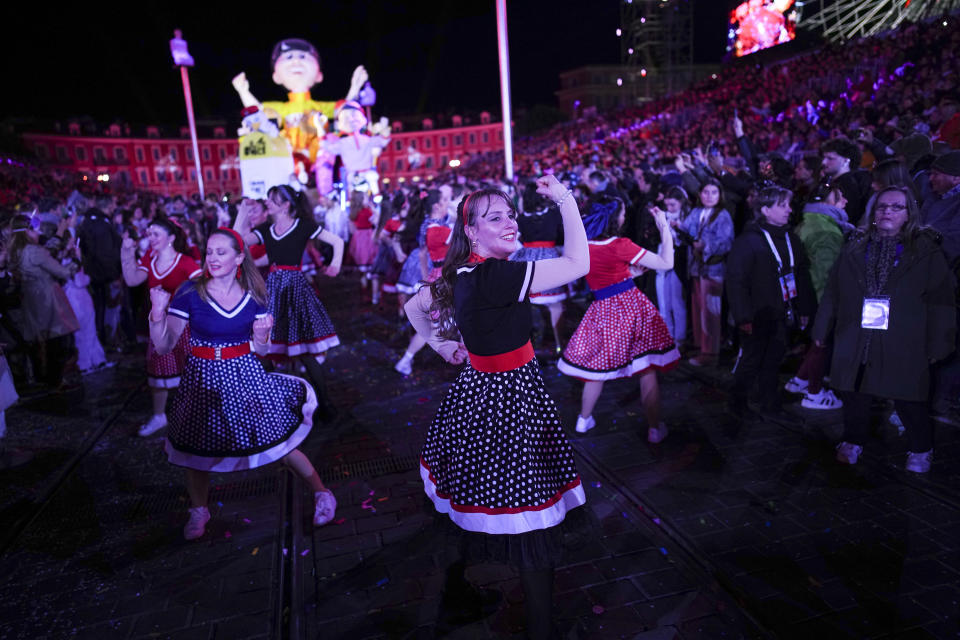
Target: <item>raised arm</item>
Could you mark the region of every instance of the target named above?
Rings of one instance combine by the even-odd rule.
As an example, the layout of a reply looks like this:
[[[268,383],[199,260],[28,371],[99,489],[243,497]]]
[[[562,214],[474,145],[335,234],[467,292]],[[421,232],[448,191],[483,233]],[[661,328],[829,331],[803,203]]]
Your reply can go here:
[[[564,187],[553,175],[546,175],[537,179],[537,192],[558,204],[562,218],[564,237],[564,251],[562,257],[537,261],[530,289],[531,293],[541,292],[558,287],[584,276],[589,271],[590,261],[586,235],[578,207],[571,191]]]
[[[124,234],[121,250],[121,263],[123,279],[127,286],[132,287],[142,284],[148,277],[147,272],[138,268],[135,258],[136,242],[126,234]]]
[[[253,233],[250,227],[250,221],[251,205],[247,199],[243,199],[237,207],[237,216],[233,228],[236,232],[240,234],[246,244],[251,245],[260,244],[261,240],[257,234]]]
[[[674,265],[674,253],[673,236],[666,218],[666,213],[662,210],[656,207],[651,210],[661,237],[659,253],[655,254],[648,252],[637,262],[640,266],[652,269],[666,271],[672,269]]]
[[[148,317],[150,336],[158,354],[163,355],[171,352],[179,339],[186,325],[186,321],[180,318],[168,316],[167,309],[172,296],[161,287],[157,286],[150,290],[150,295],[152,307]]]
[[[260,102],[254,97],[250,91],[249,82],[245,75],[245,72],[241,72],[232,79],[232,84],[239,96],[244,107],[255,106],[259,106]]]
[[[342,263],[344,248],[344,242],[341,237],[324,228],[316,238],[331,245],[334,251],[331,263],[327,266],[325,271],[326,275],[333,277],[339,274]]]

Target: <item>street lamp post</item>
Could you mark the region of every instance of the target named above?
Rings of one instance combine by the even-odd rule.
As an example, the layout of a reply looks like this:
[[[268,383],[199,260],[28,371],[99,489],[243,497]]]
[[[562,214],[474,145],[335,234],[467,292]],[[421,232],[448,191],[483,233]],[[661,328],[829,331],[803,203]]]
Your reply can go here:
[[[508,46],[506,0],[496,0],[496,8],[498,43],[500,74],[501,96],[504,142],[505,168],[506,177],[512,182],[514,176],[513,167],[512,133]]]
[[[182,37],[182,32],[178,28],[174,32],[174,38],[170,40],[170,49],[175,63],[180,69],[193,152],[197,182],[201,199],[205,197],[194,115],[192,103],[192,98],[187,68],[194,65],[194,61],[187,49],[187,43]]]

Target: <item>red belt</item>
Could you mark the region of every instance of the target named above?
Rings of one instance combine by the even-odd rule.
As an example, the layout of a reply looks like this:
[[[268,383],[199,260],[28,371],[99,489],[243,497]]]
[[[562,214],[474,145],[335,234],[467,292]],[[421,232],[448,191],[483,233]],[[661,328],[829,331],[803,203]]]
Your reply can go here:
[[[529,242],[522,242],[523,246],[527,248],[552,248],[556,246],[556,241],[531,241]]]
[[[301,265],[270,265],[270,273],[278,270],[295,271],[301,271],[302,269]]]
[[[534,350],[529,340],[526,344],[514,350],[505,353],[489,356],[483,356],[469,353],[470,362],[474,369],[481,372],[490,373],[510,371],[518,368],[524,365],[534,358]]]
[[[191,354],[202,359],[220,361],[240,357],[250,353],[251,349],[250,343],[246,342],[238,345],[221,347],[219,346],[215,347],[191,346]]]

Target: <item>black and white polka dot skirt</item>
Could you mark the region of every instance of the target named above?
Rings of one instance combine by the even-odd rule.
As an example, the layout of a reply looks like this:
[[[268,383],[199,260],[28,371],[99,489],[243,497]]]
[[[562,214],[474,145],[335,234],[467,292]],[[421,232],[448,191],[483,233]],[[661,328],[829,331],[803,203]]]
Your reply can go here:
[[[271,336],[272,341],[271,354],[297,356],[309,353],[319,355],[338,345],[339,341],[332,322],[322,303],[304,275],[300,271],[280,270],[271,271],[266,280],[269,301],[268,308],[274,319],[274,325]]]
[[[572,450],[563,432],[556,405],[546,392],[535,358],[516,370],[486,374],[466,365],[447,394],[430,426],[422,452],[420,469],[426,492],[438,511],[446,514],[462,530],[491,534],[509,534],[516,544],[523,544],[522,534],[548,529],[562,522],[567,512],[585,503],[585,494],[575,466]]]
[[[168,416],[168,436],[165,446],[169,461],[176,465],[204,471],[228,472],[259,467],[281,458],[298,446],[310,432],[317,403],[313,389],[302,378],[265,372],[256,355],[250,353],[239,357],[218,361],[189,356]],[[202,346],[218,346],[193,338],[190,344]]]

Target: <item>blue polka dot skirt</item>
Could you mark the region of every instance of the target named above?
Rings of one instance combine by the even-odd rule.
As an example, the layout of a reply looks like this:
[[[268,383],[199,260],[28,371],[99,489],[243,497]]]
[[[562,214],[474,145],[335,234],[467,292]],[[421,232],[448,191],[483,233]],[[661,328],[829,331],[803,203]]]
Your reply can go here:
[[[585,503],[585,495],[575,465],[571,448],[563,432],[556,405],[546,392],[536,359],[515,370],[495,373],[480,372],[466,365],[450,389],[430,426],[422,452],[420,469],[426,492],[439,512],[448,514],[453,523],[467,531],[494,534],[522,534],[549,528],[561,523],[568,511]]]
[[[560,257],[562,253],[555,247],[523,247],[511,256],[509,260],[523,262],[532,262]],[[564,301],[568,296],[566,286],[556,288],[536,293],[531,293],[529,299],[532,304],[547,305]]]
[[[414,295],[419,289],[423,280],[423,276],[421,272],[419,255],[420,255],[421,248],[414,248],[410,253],[404,262],[397,280],[397,291],[409,295]],[[432,262],[428,256],[427,261],[428,274],[433,267]]]
[[[321,355],[331,348],[340,344],[331,320],[324,306],[304,275],[300,271],[276,270],[269,274],[266,281],[269,301],[268,306],[269,313],[274,316],[274,325],[271,336],[271,355],[297,356],[307,354]]]
[[[635,287],[614,296],[592,302],[563,353],[557,368],[564,374],[586,380],[601,381],[632,376],[652,368],[656,370],[668,370],[676,366],[680,358],[680,354],[658,310],[648,298]]]
[[[303,379],[287,375],[266,373],[256,355],[250,354],[217,362],[189,355],[168,415],[168,436],[165,446],[169,461],[176,465],[203,471],[225,472],[256,468],[280,459],[299,445],[311,431],[317,401],[313,389]],[[218,345],[193,339],[190,344],[204,346]]]

